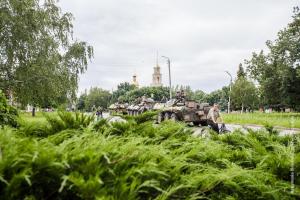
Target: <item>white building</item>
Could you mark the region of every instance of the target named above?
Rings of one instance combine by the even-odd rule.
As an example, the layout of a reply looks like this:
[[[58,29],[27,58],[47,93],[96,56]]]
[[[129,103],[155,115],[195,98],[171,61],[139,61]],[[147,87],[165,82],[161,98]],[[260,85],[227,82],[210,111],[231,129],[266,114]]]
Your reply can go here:
[[[154,72],[152,76],[152,82],[151,86],[158,87],[162,86],[162,75],[160,71],[160,65],[159,67],[158,62],[154,68]]]

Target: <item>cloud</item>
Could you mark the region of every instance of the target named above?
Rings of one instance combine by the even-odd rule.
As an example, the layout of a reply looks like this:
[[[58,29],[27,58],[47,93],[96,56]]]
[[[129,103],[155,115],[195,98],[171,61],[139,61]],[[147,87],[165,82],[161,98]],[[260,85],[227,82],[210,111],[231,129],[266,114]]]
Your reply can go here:
[[[118,83],[131,80],[133,73],[137,73],[140,84],[144,86],[151,84],[153,68],[156,61],[156,51],[171,58],[171,62],[173,84],[189,85],[194,89],[201,89],[208,92],[220,88],[228,83],[229,77],[223,72],[227,70],[234,74],[236,73],[238,64],[250,57],[252,52],[265,48],[265,40],[275,39],[278,31],[284,27],[291,20],[292,8],[299,3],[295,0],[286,1],[258,0],[248,0],[244,1],[234,0],[223,1],[185,0],[124,0],[120,1],[114,0],[61,0],[59,4],[65,12],[72,12],[75,18],[74,25],[74,36],[89,43],[94,46],[95,56],[86,73],[82,75],[79,87],[80,92],[92,86],[96,86],[111,90],[116,87]],[[164,59],[159,58],[159,62],[162,68],[163,82],[167,86],[168,69]]]

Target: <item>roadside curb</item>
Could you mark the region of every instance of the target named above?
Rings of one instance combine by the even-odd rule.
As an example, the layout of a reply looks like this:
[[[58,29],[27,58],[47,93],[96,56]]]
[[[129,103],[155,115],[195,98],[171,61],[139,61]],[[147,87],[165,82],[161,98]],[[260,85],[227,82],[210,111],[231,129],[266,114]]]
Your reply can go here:
[[[264,125],[252,124],[246,124],[230,123],[225,123],[227,124],[239,126],[244,127],[250,127],[261,128],[265,128],[265,126]],[[281,130],[286,130],[300,132],[300,128],[290,128],[279,126],[274,126],[273,125],[274,129]]]

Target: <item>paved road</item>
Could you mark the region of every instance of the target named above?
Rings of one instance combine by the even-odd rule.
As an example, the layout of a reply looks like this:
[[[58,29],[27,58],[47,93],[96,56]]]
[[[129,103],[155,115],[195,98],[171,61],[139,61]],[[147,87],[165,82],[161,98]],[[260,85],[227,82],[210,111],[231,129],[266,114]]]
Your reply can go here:
[[[107,112],[106,114],[104,111],[103,115],[103,119],[104,117],[105,119],[109,117],[111,115]]]
[[[238,129],[239,129],[246,132],[248,128],[249,129],[256,130],[265,129],[264,126],[258,125],[247,125],[231,124],[226,124],[226,127],[231,131]],[[280,136],[281,135],[292,134],[299,133],[300,131],[300,129],[294,128],[290,128],[290,129],[282,127],[274,127],[275,130],[279,131]]]

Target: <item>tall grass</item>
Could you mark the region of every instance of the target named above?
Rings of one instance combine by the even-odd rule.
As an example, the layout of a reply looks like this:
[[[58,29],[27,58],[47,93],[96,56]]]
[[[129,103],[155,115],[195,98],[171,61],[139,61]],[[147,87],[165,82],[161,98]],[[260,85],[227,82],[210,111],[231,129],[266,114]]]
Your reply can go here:
[[[70,119],[68,114],[61,114],[54,120],[49,120],[43,123],[45,135],[36,134],[38,129],[25,129],[24,125],[20,130],[16,130],[7,128],[0,131],[0,147],[2,154],[0,161],[0,199],[158,199],[162,200],[169,199],[300,199],[299,177],[296,173],[294,194],[290,192],[289,172],[291,164],[291,156],[295,158],[295,171],[300,172],[300,160],[299,135],[295,136],[296,142],[294,154],[290,144],[291,136],[282,137],[262,131],[245,134],[237,131],[231,134],[221,135],[213,135],[209,138],[198,138],[192,137],[192,131],[183,124],[167,121],[155,126],[148,113],[141,117],[131,117],[127,123],[109,123],[105,120],[87,123],[83,126],[78,125],[76,118]]]
[[[19,130],[19,133],[24,135],[27,136],[44,137],[55,134],[61,131],[69,129],[78,130],[83,130],[83,129],[88,127],[94,120],[94,116],[89,116],[82,113],[60,112],[54,114],[53,113],[49,114],[43,114],[43,118],[42,120],[41,116],[39,120],[30,121],[22,119],[20,119],[20,122],[21,126]]]
[[[289,128],[300,128],[300,113],[262,113],[256,112],[254,113],[242,113],[244,114],[237,113],[225,114],[225,112],[222,116],[225,122],[228,123],[249,124],[256,124],[266,126],[264,125],[275,126],[279,126]]]

